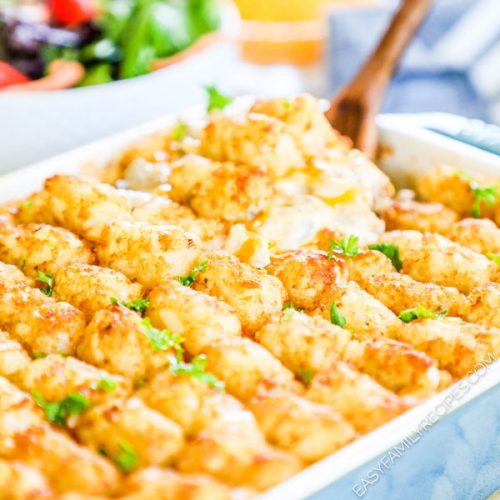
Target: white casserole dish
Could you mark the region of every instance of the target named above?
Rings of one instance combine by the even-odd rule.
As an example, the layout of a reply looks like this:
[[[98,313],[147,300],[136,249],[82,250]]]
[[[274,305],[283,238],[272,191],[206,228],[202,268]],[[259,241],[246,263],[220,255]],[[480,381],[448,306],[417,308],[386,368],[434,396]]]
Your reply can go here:
[[[500,487],[500,362],[485,367],[478,367],[478,374],[465,379],[329,457],[311,466],[292,478],[260,496],[260,500],[293,500],[313,496],[318,499],[355,498],[367,495],[386,500],[401,498],[405,500],[431,498],[442,500],[484,498]],[[437,493],[430,496],[413,486],[407,491],[401,491],[406,482],[389,481],[389,486],[382,485],[396,468],[388,467],[377,481],[366,486],[367,476],[377,463],[377,458],[403,442],[410,448],[420,447],[421,453],[426,443],[417,443],[424,434],[433,433],[432,441],[439,440],[436,431],[446,439],[446,425],[454,425],[452,417],[474,406],[482,417],[485,411],[493,411],[489,427],[466,417],[461,432],[467,437],[470,433],[472,441],[488,441],[499,464],[495,474],[495,462],[491,463],[493,469],[487,478],[480,496],[471,496],[471,477],[477,477],[483,464],[476,460],[467,462],[467,471],[459,476],[459,484],[451,485],[453,494]],[[439,162],[448,162],[460,168],[500,176],[500,157],[418,128],[421,119],[410,116],[382,115],[378,121],[383,152],[381,163],[399,187],[411,186],[412,178]],[[0,203],[27,195],[40,187],[46,178],[56,173],[75,173],[98,174],[107,162],[131,142],[146,134],[158,131],[177,120],[179,116],[168,116],[160,119],[0,177]],[[432,480],[424,470],[419,477],[419,464],[412,463],[409,456],[400,460],[398,475],[401,479],[401,464],[427,487]],[[439,419],[439,424],[416,434],[418,429],[434,420]],[[200,110],[191,110],[182,115],[188,118],[196,117]],[[356,472],[363,465],[365,471]],[[480,409],[480,402],[486,410]],[[344,477],[344,485],[339,482]],[[356,486],[364,484],[364,489]]]

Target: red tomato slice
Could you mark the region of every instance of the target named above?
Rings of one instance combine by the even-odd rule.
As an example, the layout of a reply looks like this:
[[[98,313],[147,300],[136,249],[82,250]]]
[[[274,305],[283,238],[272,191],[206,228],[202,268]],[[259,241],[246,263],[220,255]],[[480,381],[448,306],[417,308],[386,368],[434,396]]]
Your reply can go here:
[[[48,5],[53,19],[57,22],[64,25],[73,26],[92,19],[97,15],[97,6],[94,0],[48,0]]]
[[[12,85],[24,83],[31,80],[25,75],[12,66],[7,63],[0,61],[0,88],[5,87]]]

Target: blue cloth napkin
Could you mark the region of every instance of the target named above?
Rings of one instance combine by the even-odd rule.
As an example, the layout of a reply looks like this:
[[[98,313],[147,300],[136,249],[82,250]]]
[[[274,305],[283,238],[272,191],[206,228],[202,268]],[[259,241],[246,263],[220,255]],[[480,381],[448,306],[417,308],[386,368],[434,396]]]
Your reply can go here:
[[[447,112],[500,123],[500,0],[436,0],[428,17],[407,50],[387,94],[384,106],[384,112],[415,112],[434,111]],[[380,7],[363,8],[357,7],[336,10],[329,16],[329,42],[327,63],[330,92],[335,92],[350,80],[374,48],[387,26],[399,2],[389,2]]]

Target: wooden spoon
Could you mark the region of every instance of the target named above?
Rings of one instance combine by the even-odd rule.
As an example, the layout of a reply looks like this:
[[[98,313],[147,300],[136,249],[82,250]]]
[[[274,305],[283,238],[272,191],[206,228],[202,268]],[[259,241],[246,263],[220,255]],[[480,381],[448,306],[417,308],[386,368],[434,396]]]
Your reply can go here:
[[[374,120],[381,107],[387,86],[406,47],[425,18],[432,4],[432,0],[403,0],[400,7],[394,16],[388,28],[377,47],[350,83],[346,86],[332,99],[330,107],[326,114],[327,118],[333,127],[344,135],[352,139],[354,146],[373,158],[377,145],[377,131]]]

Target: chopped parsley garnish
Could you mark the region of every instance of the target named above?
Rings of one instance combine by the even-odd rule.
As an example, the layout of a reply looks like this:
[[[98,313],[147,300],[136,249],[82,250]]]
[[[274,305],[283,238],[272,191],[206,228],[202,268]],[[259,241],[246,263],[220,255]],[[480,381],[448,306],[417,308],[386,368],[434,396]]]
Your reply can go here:
[[[208,261],[203,261],[205,262],[200,263],[194,267],[190,273],[186,276],[179,276],[178,279],[181,284],[188,287],[192,286],[196,279],[197,274],[203,273],[206,269],[208,264]]]
[[[35,359],[39,359],[47,357],[49,355],[46,353],[39,352],[37,353],[33,353],[32,356]]]
[[[474,200],[471,212],[472,218],[479,218],[481,215],[481,203],[485,203],[490,206],[494,206],[497,202],[499,186],[479,187],[475,182],[471,182],[470,187],[474,195]]]
[[[481,204],[484,203],[490,206],[494,206],[497,202],[499,194],[499,186],[495,185],[486,187],[480,187],[470,174],[463,172],[458,172],[458,175],[465,179],[469,182],[469,187],[474,196],[474,199],[471,211],[471,216],[478,219],[481,215]]]
[[[487,256],[488,258],[499,266],[500,266],[500,254],[490,253],[488,253]]]
[[[19,206],[21,208],[31,208],[33,206],[33,202],[29,200],[23,202],[21,202]]]
[[[26,259],[22,259],[22,261],[20,267],[21,271],[25,271],[24,270],[26,266]]]
[[[115,462],[121,470],[125,472],[129,472],[136,468],[139,462],[137,454],[131,445],[125,441],[121,440],[119,443],[120,451],[119,455],[116,457]]]
[[[110,392],[114,390],[117,386],[117,382],[113,379],[107,376],[108,375],[103,375],[96,386],[97,390],[101,390],[105,392]]]
[[[404,322],[408,323],[414,320],[421,319],[435,319],[444,317],[448,314],[446,310],[442,311],[436,313],[426,308],[421,304],[414,308],[401,311],[399,315],[399,319]]]
[[[223,94],[213,85],[206,85],[205,88],[208,97],[207,110],[209,112],[216,110],[221,110],[233,102],[233,98],[229,96]]]
[[[50,273],[46,273],[39,271],[37,277],[36,276],[36,281],[41,282],[46,284],[46,285],[40,288],[40,291],[49,297],[51,297],[53,292],[54,280],[54,276]]]
[[[154,351],[163,351],[172,348],[176,351],[176,355],[181,356],[184,350],[181,344],[184,340],[182,336],[178,334],[175,334],[165,329],[161,330],[152,326],[150,318],[142,318],[141,325],[143,330],[149,339],[152,347]]]
[[[143,316],[150,304],[150,300],[143,298],[139,298],[129,302],[120,301],[114,297],[110,297],[111,304],[122,306],[137,312]]]
[[[206,371],[207,360],[205,355],[203,354],[196,356],[192,359],[191,363],[187,363],[178,358],[171,358],[170,371],[173,375],[178,376],[185,375],[194,377],[207,384],[208,386],[220,391],[224,390],[225,386],[224,382],[220,381],[212,374]]]
[[[331,241],[329,246],[328,257],[332,259],[333,253],[337,253],[345,255],[350,258],[352,258],[358,255],[362,252],[358,245],[359,238],[355,235],[351,235],[347,238],[343,238],[338,242],[334,240]]]
[[[139,379],[136,383],[135,381],[134,388],[137,389],[138,389],[144,386],[146,382],[146,380],[144,379]]]
[[[330,320],[332,324],[339,326],[342,328],[345,328],[346,322],[346,318],[338,308],[335,303],[332,303],[330,307]]]
[[[305,385],[309,385],[314,375],[314,371],[310,369],[299,369],[295,372],[300,379]]]
[[[284,314],[282,319],[285,321],[289,321],[290,320],[292,316],[294,311],[298,311],[299,312],[303,311],[303,308],[299,308],[295,306],[292,302],[289,302],[284,305]]]
[[[185,137],[188,130],[188,125],[184,122],[181,121],[176,124],[172,130],[172,138],[177,141],[182,141]]]
[[[398,272],[402,269],[402,262],[398,245],[383,243],[378,243],[376,244],[372,244],[368,246],[369,249],[381,252],[382,253],[391,260],[392,263]]]
[[[67,422],[68,417],[79,414],[91,407],[91,403],[89,401],[83,394],[77,393],[72,393],[66,398],[58,402],[47,402],[39,391],[32,391],[32,395],[38,405],[43,409],[48,420],[58,426],[65,427]]]
[[[286,109],[290,109],[292,104],[290,100],[288,99],[283,99],[282,102],[282,106]]]

